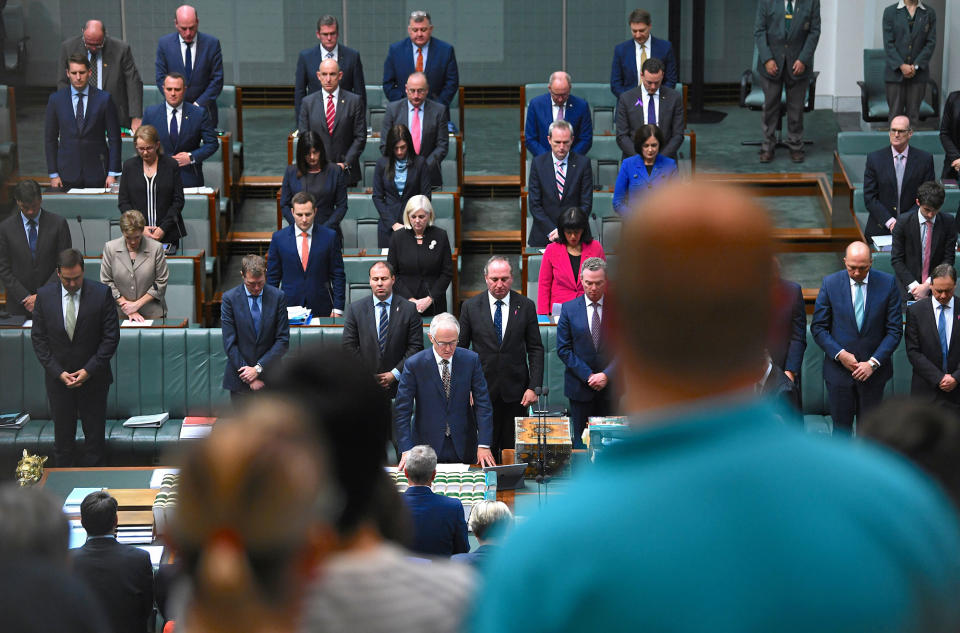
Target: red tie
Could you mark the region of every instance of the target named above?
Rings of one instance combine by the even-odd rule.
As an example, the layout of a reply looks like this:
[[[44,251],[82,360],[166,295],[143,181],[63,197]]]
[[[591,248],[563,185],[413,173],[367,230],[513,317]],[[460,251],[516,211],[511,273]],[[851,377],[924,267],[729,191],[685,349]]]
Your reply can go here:
[[[920,282],[924,284],[929,275],[932,244],[932,233],[933,225],[931,221],[928,220],[924,222],[926,230],[925,229],[923,244],[922,269],[922,276]]]
[[[419,114],[419,107],[415,106],[411,127],[411,133],[415,152],[419,155],[421,146],[421,124]]]
[[[423,72],[423,61],[422,48],[418,47],[417,51],[416,70],[418,72]]]
[[[328,95],[328,100],[326,110],[326,120],[329,134],[332,135],[334,126],[335,115],[334,98],[333,94]]]
[[[306,271],[307,269],[309,254],[309,246],[308,237],[306,232],[301,232],[302,242],[301,255],[301,259],[303,270]]]

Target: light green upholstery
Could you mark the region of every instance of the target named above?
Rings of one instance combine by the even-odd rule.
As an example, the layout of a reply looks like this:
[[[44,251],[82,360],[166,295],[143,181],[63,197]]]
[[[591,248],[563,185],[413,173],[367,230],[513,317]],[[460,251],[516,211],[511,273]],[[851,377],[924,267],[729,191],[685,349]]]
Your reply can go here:
[[[542,257],[541,253],[522,258],[523,265],[525,266],[526,278],[527,279],[525,291],[526,296],[536,303],[538,290],[538,281]]]
[[[200,325],[198,320],[200,316],[195,284],[196,260],[184,257],[167,257],[168,278],[165,296],[168,318],[187,318],[192,326]],[[100,270],[101,258],[84,257],[84,277],[100,282]]]
[[[379,134],[382,128],[383,121],[385,114],[385,109],[389,102],[386,98],[381,85],[365,85],[367,109],[366,118],[368,134],[373,133]]]
[[[869,132],[853,131],[851,132],[840,132],[837,136],[837,154],[843,166],[852,185],[857,188],[862,188],[867,154],[890,145],[889,136],[886,131]],[[944,157],[944,151],[939,139],[939,131],[917,131],[911,136],[910,145],[933,154],[935,173],[939,174]],[[955,207],[946,207],[952,211]]]
[[[616,136],[602,136],[594,138],[592,146],[586,157],[590,159],[593,172],[594,187],[612,190],[615,185],[619,169],[622,152],[616,141]]]
[[[886,122],[889,117],[889,109],[886,97],[886,89],[884,77],[886,61],[884,49],[863,49],[863,61],[864,81],[857,81],[861,92],[861,112],[863,120],[867,122]],[[931,79],[929,82],[932,92],[921,104],[919,118],[922,120],[939,115],[939,92],[936,82]]]

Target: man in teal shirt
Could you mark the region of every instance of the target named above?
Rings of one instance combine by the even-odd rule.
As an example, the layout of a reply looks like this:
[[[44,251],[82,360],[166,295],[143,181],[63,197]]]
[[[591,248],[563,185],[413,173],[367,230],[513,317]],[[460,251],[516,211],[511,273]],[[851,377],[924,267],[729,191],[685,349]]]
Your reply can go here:
[[[474,633],[551,631],[794,632],[957,631],[960,627],[960,527],[946,497],[926,477],[903,460],[864,445],[806,434],[777,420],[772,405],[755,399],[753,386],[761,374],[773,307],[774,271],[769,219],[763,209],[741,192],[714,184],[672,184],[653,193],[625,226],[623,237],[633,247],[622,251],[607,320],[625,379],[623,409],[634,412],[635,436],[599,454],[599,464],[519,529],[492,559],[468,625]],[[670,271],[673,283],[663,284],[663,271]],[[702,200],[710,200],[710,213],[704,213]]]

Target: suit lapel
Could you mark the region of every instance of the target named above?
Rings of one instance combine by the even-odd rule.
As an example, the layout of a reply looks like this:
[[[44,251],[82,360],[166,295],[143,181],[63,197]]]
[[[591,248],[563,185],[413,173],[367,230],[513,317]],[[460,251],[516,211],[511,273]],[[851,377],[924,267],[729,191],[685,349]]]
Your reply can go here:
[[[320,252],[318,244],[320,239],[318,235],[318,226],[315,222],[313,226],[312,236],[310,242],[310,249],[307,267],[308,271],[315,270],[317,265],[319,265],[317,261],[320,256]],[[296,252],[296,244],[294,244],[294,252]],[[306,276],[307,271],[304,271],[304,275]]]
[[[254,340],[257,340],[256,330],[253,324],[253,318],[250,309],[249,300],[244,286],[240,286],[240,294],[242,306],[241,310],[242,314],[243,327],[247,328],[249,336]],[[261,292],[261,319],[262,321],[264,311],[263,306],[263,298],[266,292]]]
[[[429,380],[433,383],[446,407],[448,404],[440,375],[440,369],[435,357],[432,346],[426,349],[427,362],[426,365],[430,373]],[[451,379],[453,378],[452,365],[451,367]],[[451,394],[453,389],[451,382]]]
[[[341,91],[335,113],[334,126],[334,131],[340,126],[345,114],[346,103],[346,99],[342,95],[342,89]]]
[[[505,344],[508,340],[508,338],[515,328],[520,319],[518,315],[520,307],[519,295],[512,291],[509,294],[510,299],[509,310],[508,309],[509,315],[506,327],[504,330],[502,339]]]

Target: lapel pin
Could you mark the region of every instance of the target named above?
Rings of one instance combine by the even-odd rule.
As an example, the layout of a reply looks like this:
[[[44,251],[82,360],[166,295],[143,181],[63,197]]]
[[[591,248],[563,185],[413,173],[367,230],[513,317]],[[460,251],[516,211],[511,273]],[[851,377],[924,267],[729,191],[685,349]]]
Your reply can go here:
[[[434,248],[437,243],[437,241],[436,240],[432,240],[428,247],[431,251]]]

